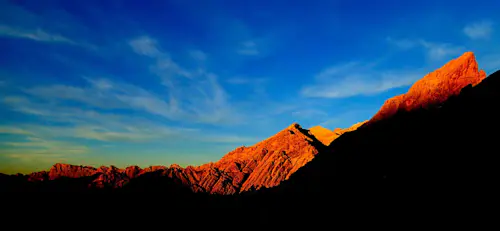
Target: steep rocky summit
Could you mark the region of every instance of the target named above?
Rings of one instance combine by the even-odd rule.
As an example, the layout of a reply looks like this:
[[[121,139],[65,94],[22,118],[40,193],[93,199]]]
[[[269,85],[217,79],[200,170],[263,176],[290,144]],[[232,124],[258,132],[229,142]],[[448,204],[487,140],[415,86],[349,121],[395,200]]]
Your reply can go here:
[[[440,68],[426,75],[426,76],[414,83],[407,93],[393,97],[386,101],[378,112],[372,118],[368,123],[372,123],[392,116],[401,110],[410,111],[420,108],[426,108],[430,106],[439,104],[444,102],[451,96],[459,94],[461,89],[469,85],[475,86],[486,78],[486,74],[483,70],[479,70],[474,54],[471,52],[466,52],[461,56],[449,62]]]
[[[313,159],[323,145],[313,136],[309,134],[308,130],[302,129],[296,122],[287,128],[281,131],[273,136],[250,147],[241,147],[229,153],[216,163],[203,165],[198,168],[203,169],[207,169],[200,183],[201,188],[209,189],[211,193],[242,192],[254,189],[277,186],[281,181],[286,180],[301,167]],[[210,174],[215,171],[217,174]]]
[[[343,134],[347,132],[354,131],[368,121],[364,121],[355,124],[348,128],[343,129],[341,128],[337,128],[333,130],[333,131],[318,125],[313,127],[309,129],[310,133],[313,135],[321,142],[326,146],[329,146],[331,142],[339,137]]]
[[[91,178],[88,186],[92,188],[121,188],[132,180],[148,173],[155,173],[160,176],[170,178],[179,184],[189,187],[195,192],[205,192],[213,194],[234,194],[247,191],[277,186],[283,181],[288,179],[291,175],[315,157],[324,146],[308,130],[302,129],[299,124],[295,123],[273,136],[250,147],[240,147],[229,153],[216,162],[194,167],[190,166],[184,168],[174,164],[169,167],[161,166],[153,166],[142,169],[137,166],[132,166],[122,169],[112,166],[108,167],[102,166],[98,168],[57,163],[48,171],[36,172],[29,175],[28,180],[33,182],[38,181],[56,180],[62,178],[78,178],[87,177]]]

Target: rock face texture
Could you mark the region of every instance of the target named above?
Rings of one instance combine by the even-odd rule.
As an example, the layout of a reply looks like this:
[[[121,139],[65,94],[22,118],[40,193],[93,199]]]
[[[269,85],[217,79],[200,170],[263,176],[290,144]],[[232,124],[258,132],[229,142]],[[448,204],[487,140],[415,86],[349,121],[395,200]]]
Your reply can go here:
[[[409,111],[421,108],[426,108],[432,105],[440,104],[447,100],[451,96],[456,95],[460,93],[461,89],[469,85],[475,86],[486,78],[486,73],[482,70],[478,70],[478,66],[473,52],[466,52],[461,56],[449,62],[440,68],[428,74],[424,77],[413,84],[407,93],[396,96],[386,101],[376,115],[372,117],[368,123],[372,123],[384,119],[391,117],[400,110]]]
[[[347,132],[354,131],[368,121],[364,121],[355,124],[348,128],[343,129],[339,128],[334,129],[333,131],[318,125],[313,127],[309,129],[310,133],[315,136],[318,140],[326,146],[329,146],[331,142],[339,137],[343,134]]]
[[[48,178],[49,180],[53,180],[61,177],[76,178],[91,176],[95,174],[96,173],[96,169],[92,167],[82,166],[67,165],[58,163],[52,166],[48,173]]]
[[[318,126],[311,127],[309,130],[311,133],[313,135],[322,143],[327,146],[335,139],[338,137],[336,133],[333,131],[318,125]]]
[[[36,181],[55,180],[63,177],[70,178],[94,177],[88,187],[105,188],[121,188],[131,180],[149,172],[154,172],[162,176],[172,178],[175,182],[189,187],[195,192],[207,192],[213,194],[234,194],[264,187],[273,187],[288,179],[291,175],[308,162],[312,160],[324,145],[317,140],[309,131],[301,128],[299,124],[295,123],[273,136],[250,147],[240,147],[229,153],[216,162],[195,167],[191,166],[184,168],[174,164],[169,167],[161,166],[153,166],[142,169],[136,166],[132,166],[122,169],[112,166],[108,167],[104,166],[97,168],[64,164],[56,164],[48,171],[36,172],[29,175],[29,181]]]

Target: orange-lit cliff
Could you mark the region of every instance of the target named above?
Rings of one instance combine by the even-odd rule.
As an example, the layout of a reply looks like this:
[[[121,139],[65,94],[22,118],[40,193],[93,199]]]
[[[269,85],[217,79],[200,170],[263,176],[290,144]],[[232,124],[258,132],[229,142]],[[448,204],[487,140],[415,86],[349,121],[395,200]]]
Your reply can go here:
[[[113,166],[96,168],[85,166],[78,166],[66,164],[56,164],[47,172],[43,171],[30,174],[28,180],[35,181],[54,180],[62,177],[75,178],[93,176],[95,180],[88,186],[101,188],[106,187],[118,188],[123,186],[131,180],[149,172],[153,172],[168,177],[181,184],[189,187],[195,192],[207,192],[213,194],[233,194],[265,187],[277,186],[281,181],[286,180],[296,171],[314,158],[323,146],[309,131],[301,128],[299,124],[295,123],[273,136],[250,147],[240,147],[229,153],[215,163],[209,163],[196,167],[190,166],[183,168],[174,164],[169,167],[159,166],[154,166],[143,169],[136,166],[131,166],[124,169],[120,169]]]
[[[407,93],[393,97],[387,100],[380,109],[366,124],[370,124],[383,119],[389,118],[401,110],[408,111],[420,108],[425,108],[432,105],[436,105],[444,102],[451,96],[459,94],[462,88],[470,84],[474,86],[486,78],[486,73],[482,70],[478,70],[478,63],[476,62],[475,55],[471,52],[465,52],[463,55],[449,62],[440,68],[428,74],[413,84]]]
[[[333,131],[318,125],[311,128],[309,130],[313,136],[314,135],[320,142],[322,142],[324,145],[329,146],[331,142],[339,137],[343,134],[347,132],[350,132],[355,130],[368,121],[364,121],[355,124],[348,128],[343,129],[341,128],[337,128],[333,130]]]

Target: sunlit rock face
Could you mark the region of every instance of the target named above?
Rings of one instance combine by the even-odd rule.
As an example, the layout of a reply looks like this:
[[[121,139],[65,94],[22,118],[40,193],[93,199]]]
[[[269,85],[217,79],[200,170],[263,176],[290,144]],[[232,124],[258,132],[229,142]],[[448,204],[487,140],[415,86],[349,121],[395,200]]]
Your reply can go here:
[[[256,190],[264,187],[268,188],[279,185],[282,181],[286,180],[296,171],[310,161],[319,153],[319,149],[324,146],[308,130],[302,129],[299,124],[295,123],[273,136],[250,147],[240,147],[230,152],[216,162],[194,167],[190,166],[183,168],[175,163],[169,167],[161,166],[153,166],[142,169],[137,166],[132,166],[122,169],[112,166],[102,166],[98,168],[57,163],[49,171],[36,172],[29,175],[28,179],[32,181],[55,180],[63,177],[70,178],[93,177],[89,187],[103,188],[107,187],[114,188],[119,188],[124,186],[131,180],[145,174],[154,172],[161,176],[170,178],[181,185],[187,186],[195,192],[205,192],[213,194],[234,194],[251,190]]]
[[[339,137],[343,134],[347,132],[350,132],[355,130],[368,121],[364,121],[355,124],[348,128],[343,129],[341,128],[337,128],[333,130],[333,131],[318,125],[311,128],[309,130],[311,133],[313,135],[322,143],[327,146],[329,146],[331,142]]]
[[[408,111],[420,108],[426,108],[432,105],[440,104],[447,100],[451,96],[456,95],[460,93],[461,89],[469,85],[475,86],[486,78],[486,74],[483,70],[479,70],[474,54],[471,52],[466,52],[461,56],[449,62],[440,68],[426,75],[426,76],[414,83],[407,93],[393,97],[387,100],[376,114],[368,123],[372,123],[392,116],[401,110]]]

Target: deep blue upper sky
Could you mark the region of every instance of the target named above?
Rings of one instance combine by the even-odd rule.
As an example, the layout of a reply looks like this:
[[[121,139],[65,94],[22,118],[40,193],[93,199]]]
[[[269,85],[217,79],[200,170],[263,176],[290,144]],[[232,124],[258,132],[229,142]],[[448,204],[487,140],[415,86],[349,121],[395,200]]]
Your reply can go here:
[[[0,0],[0,172],[27,172],[49,168],[55,161],[96,166],[113,164],[121,167],[134,164],[142,166],[178,163],[182,165],[194,165],[217,160],[230,150],[243,145],[249,146],[278,132],[294,121],[307,128],[318,124],[328,128],[345,127],[370,118],[387,98],[405,92],[414,81],[466,51],[474,51],[481,67],[489,73],[500,68],[499,1],[321,1],[224,1],[220,0],[126,1]]]

